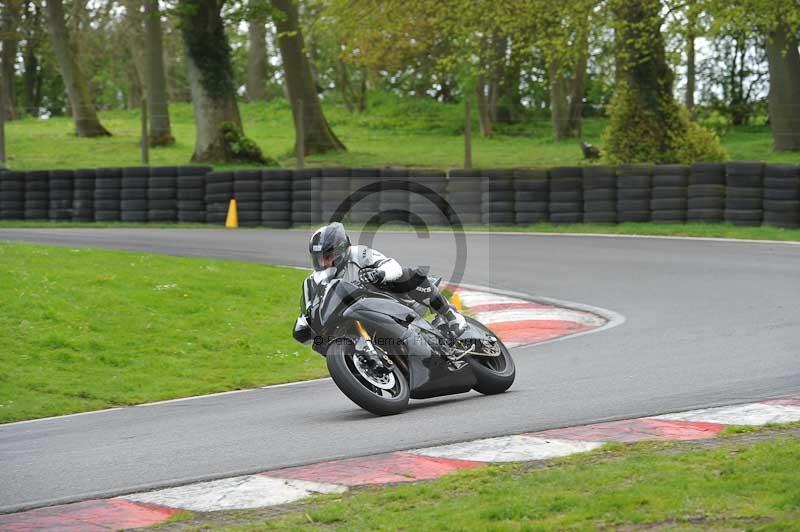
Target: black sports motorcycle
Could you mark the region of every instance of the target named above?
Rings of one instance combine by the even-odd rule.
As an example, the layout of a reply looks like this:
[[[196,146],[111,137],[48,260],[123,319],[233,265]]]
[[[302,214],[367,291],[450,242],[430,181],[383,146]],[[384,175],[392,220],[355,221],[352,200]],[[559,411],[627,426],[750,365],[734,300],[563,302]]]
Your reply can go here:
[[[472,389],[484,394],[497,394],[506,391],[514,382],[515,370],[513,359],[503,342],[477,320],[467,317],[468,331],[455,339],[443,318],[436,316],[431,322],[424,318],[428,308],[401,295],[384,292],[358,281],[358,267],[351,263],[346,266],[341,276],[319,286],[310,304],[306,318],[315,335],[314,349],[325,356],[331,377],[345,395],[362,408],[377,415],[390,415],[403,412],[410,398],[421,399],[467,392]]]

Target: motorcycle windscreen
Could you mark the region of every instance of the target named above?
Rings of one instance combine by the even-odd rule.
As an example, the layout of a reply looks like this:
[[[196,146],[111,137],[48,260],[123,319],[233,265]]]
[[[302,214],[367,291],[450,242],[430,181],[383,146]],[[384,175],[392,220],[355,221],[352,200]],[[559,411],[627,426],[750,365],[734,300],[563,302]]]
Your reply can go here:
[[[322,329],[334,328],[337,323],[330,323],[342,318],[341,317],[342,312],[358,300],[361,290],[353,284],[337,279],[330,282],[324,289],[324,291],[318,303],[313,310],[314,318]]]

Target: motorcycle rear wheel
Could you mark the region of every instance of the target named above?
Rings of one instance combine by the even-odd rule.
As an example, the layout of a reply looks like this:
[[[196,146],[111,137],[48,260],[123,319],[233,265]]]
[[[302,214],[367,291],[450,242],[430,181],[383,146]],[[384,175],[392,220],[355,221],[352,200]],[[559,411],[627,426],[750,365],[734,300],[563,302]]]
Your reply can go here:
[[[502,354],[498,357],[469,356],[465,358],[468,362],[477,380],[474,390],[486,395],[492,395],[505,392],[513,383],[515,379],[515,367],[513,359],[508,349],[499,338],[497,339]],[[467,317],[466,319],[469,324],[491,335],[496,336],[491,331],[477,320]]]
[[[333,342],[329,347],[326,353],[326,363],[330,374],[338,388],[351,400],[362,408],[374,414],[382,416],[399,414],[406,409],[410,395],[408,382],[405,376],[398,367],[394,365],[392,373],[394,384],[393,388],[389,390],[379,388],[365,378],[360,372],[353,361],[354,352],[352,346],[347,342]]]

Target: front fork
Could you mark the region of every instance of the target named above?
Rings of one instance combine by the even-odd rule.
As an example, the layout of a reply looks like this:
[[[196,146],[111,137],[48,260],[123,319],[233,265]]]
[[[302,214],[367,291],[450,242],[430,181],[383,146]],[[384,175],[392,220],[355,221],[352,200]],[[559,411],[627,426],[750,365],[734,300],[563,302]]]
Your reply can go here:
[[[380,352],[376,349],[370,336],[366,329],[359,320],[355,320],[355,326],[360,338],[355,347],[356,351],[365,353],[370,360],[379,366],[381,365],[386,367],[390,372],[394,366],[394,363],[390,357],[382,350]]]

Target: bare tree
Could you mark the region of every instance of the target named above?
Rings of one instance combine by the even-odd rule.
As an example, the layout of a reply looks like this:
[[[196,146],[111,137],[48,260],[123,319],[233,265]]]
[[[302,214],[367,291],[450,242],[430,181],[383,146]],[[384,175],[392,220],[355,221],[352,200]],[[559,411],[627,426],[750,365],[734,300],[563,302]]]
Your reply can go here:
[[[296,125],[299,125],[298,112],[302,115],[302,138],[297,134],[297,140],[306,155],[334,150],[347,150],[331,129],[322,111],[318,95],[299,22],[298,7],[294,0],[270,0],[275,12],[273,17],[278,34],[278,42],[282,59],[287,90],[292,106]]]
[[[67,91],[77,135],[81,137],[111,136],[109,132],[103,127],[99,120],[90,94],[88,81],[81,68],[79,51],[71,39],[66,26],[62,0],[47,0],[46,5],[48,27],[58,65]]]

